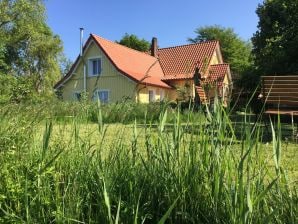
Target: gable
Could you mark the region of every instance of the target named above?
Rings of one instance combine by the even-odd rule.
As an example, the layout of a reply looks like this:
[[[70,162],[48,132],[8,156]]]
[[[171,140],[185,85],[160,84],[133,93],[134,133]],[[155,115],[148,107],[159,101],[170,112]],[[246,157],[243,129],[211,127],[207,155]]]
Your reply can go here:
[[[88,94],[87,96],[91,101],[96,91],[102,90],[109,92],[109,102],[116,102],[120,100],[124,97],[135,99],[135,94],[136,82],[130,79],[117,70],[113,63],[109,60],[105,53],[100,49],[94,41],[89,41],[84,50],[84,54],[82,58],[78,59],[71,70],[71,72],[67,78],[61,86],[62,94],[63,99],[70,100],[75,100],[74,93],[80,93],[84,91],[85,87]],[[89,69],[88,62],[94,59],[100,59],[101,63],[101,70],[100,75],[97,76],[89,75],[88,70]],[[83,60],[86,65],[86,83],[84,80],[84,65]],[[86,85],[84,87],[84,82]]]
[[[101,67],[102,71],[101,73],[101,77],[110,76],[115,76],[119,74],[117,74],[117,70],[115,67],[109,60],[103,51],[96,45],[94,41],[90,41],[84,52],[84,56],[83,57],[78,63],[73,71],[75,77],[78,78],[83,78],[84,71],[83,70],[83,61],[85,61],[86,67],[86,71],[87,77],[89,73],[90,74],[89,68],[89,64],[90,60],[95,59],[100,59]]]
[[[142,52],[137,51],[129,48],[108,40],[102,38],[93,34],[91,34],[84,47],[84,60],[87,60],[91,58],[102,57],[105,64],[103,64],[103,69],[107,68],[113,72],[108,74],[112,74],[116,71],[124,76],[129,79],[137,83],[156,86],[164,88],[172,88],[160,79],[164,76],[164,75],[159,63],[159,62],[156,58]],[[70,79],[74,75],[83,74],[83,66],[82,59],[78,57],[76,61],[68,74],[57,83],[54,88],[57,89]],[[79,73],[76,71],[82,71]]]
[[[84,53],[82,58],[78,57],[77,59],[70,70],[68,74],[57,83],[54,88],[57,89],[64,85],[68,82],[72,81],[76,81],[76,82],[80,81],[82,82],[72,85],[78,89],[83,89],[82,84],[83,86],[84,70],[84,66],[83,61],[85,61],[86,67],[86,76],[88,77],[89,72],[88,69],[88,64],[89,60],[97,58],[100,58],[102,71],[101,77],[109,76],[109,77],[121,75],[125,77],[127,80],[127,77],[120,73],[114,65],[109,59],[107,56],[92,39],[89,39],[84,47]],[[134,80],[129,80],[132,81]]]
[[[94,58],[100,58],[102,65],[103,72],[101,77],[106,77],[121,76],[125,82],[128,80],[132,83],[165,88],[171,88],[167,83],[171,84],[176,80],[187,80],[192,79],[195,69],[199,68],[202,77],[206,78],[211,74],[209,72],[213,65],[223,64],[219,43],[218,41],[209,41],[201,43],[191,44],[173,47],[158,49],[157,54],[157,58],[142,52],[137,51],[108,40],[93,34],[91,34],[86,43],[83,50],[84,54],[83,58],[78,57],[76,61],[67,76],[66,76],[55,85],[55,90],[69,82],[73,82],[69,85],[77,89],[82,88],[83,82],[78,81],[83,79],[83,59],[86,63],[87,70],[86,72],[88,75],[88,60]],[[228,78],[231,82],[229,68],[228,70]],[[87,86],[91,85],[88,80]]]
[[[146,84],[166,88],[172,88],[165,83],[161,79],[164,75],[161,67],[159,62],[156,58],[149,55],[143,52],[138,51],[108,40],[93,34],[90,35],[95,41],[99,47],[107,56],[119,71],[125,75],[138,83],[142,84]]]
[[[226,85],[229,81],[229,75],[230,73],[229,64],[214,64],[216,65],[211,65],[208,72],[209,72],[209,76],[204,80],[204,83],[208,83],[212,84],[217,83],[217,85],[221,86],[225,83]]]
[[[160,60],[161,66],[165,74],[165,78],[178,76],[183,77],[190,74],[194,74],[195,68],[199,67],[200,71],[205,71],[208,67],[213,56],[218,46],[218,41],[209,41],[207,42],[199,43],[179,46],[167,48],[158,49],[158,56]]]
[[[224,63],[223,61],[221,52],[219,44],[218,44],[214,52],[210,61],[210,65],[222,64]]]

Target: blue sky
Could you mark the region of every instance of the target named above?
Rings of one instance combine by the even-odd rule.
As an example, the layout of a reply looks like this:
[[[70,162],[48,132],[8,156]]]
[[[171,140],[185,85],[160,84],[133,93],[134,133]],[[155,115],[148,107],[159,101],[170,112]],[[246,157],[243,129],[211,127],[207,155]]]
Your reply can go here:
[[[67,57],[74,60],[79,53],[79,27],[84,27],[84,39],[86,40],[91,32],[111,40],[120,40],[125,33],[134,34],[149,41],[154,36],[158,38],[158,43],[159,47],[165,47],[186,44],[188,37],[195,37],[194,30],[198,27],[217,24],[226,27],[231,27],[242,39],[247,40],[251,38],[253,34],[257,29],[258,18],[255,12],[257,5],[263,2],[262,0],[215,0],[211,1],[199,0],[114,0],[46,0],[47,16],[47,20],[54,33],[60,36],[64,44],[64,50]]]

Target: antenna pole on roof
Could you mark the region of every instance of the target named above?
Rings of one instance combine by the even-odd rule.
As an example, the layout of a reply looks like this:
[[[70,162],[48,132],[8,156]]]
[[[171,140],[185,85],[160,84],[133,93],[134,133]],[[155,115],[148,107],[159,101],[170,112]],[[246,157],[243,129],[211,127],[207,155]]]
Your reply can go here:
[[[83,36],[84,28],[79,28],[80,30],[80,57],[82,57],[83,53]]]
[[[83,75],[84,79],[83,83],[84,93],[86,93],[87,89],[86,73],[86,65],[84,61],[83,54],[83,34],[84,28],[79,28],[80,30],[80,58],[82,59],[83,63]]]

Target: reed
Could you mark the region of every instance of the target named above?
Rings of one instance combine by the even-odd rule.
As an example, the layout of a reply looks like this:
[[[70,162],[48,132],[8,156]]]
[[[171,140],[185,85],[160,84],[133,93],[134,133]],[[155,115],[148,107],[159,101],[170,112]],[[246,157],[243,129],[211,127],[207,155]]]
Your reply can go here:
[[[120,125],[113,129],[112,125],[106,123],[102,111],[102,106],[98,103],[96,116],[97,128],[90,128],[88,108],[84,109],[71,120],[60,118],[58,122],[54,117],[41,118],[30,110],[21,110],[14,112],[2,109],[0,123],[0,223],[7,223],[222,223],[297,223],[298,196],[295,182],[290,179],[282,162],[284,154],[280,123],[275,124],[271,123],[273,141],[269,144],[262,144],[263,132],[261,126],[257,124],[252,130],[245,119],[242,124],[242,134],[240,139],[236,137],[234,125],[229,118],[229,113],[216,101],[213,109],[204,108],[206,116],[201,116],[204,111],[194,112],[190,104],[187,116],[178,109],[172,112],[164,105],[161,109],[156,123],[144,113],[144,121],[135,120],[128,125]],[[62,128],[58,137],[54,130],[58,126]],[[274,170],[267,164],[272,161]]]

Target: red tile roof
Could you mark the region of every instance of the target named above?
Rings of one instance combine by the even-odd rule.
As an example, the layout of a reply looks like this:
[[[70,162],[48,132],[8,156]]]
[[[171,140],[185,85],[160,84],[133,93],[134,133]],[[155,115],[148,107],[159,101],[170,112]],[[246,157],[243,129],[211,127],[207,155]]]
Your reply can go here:
[[[168,78],[173,75],[173,79],[177,79],[175,77],[184,75],[186,76],[192,74],[197,66],[199,67],[200,71],[207,70],[206,66],[210,64],[211,59],[217,46],[219,45],[218,41],[207,41],[207,42],[192,44],[185,45],[167,48],[158,49],[158,56],[160,60],[160,63],[164,73]]]
[[[188,79],[192,79],[194,75],[195,74],[177,74],[173,75],[166,75],[161,79],[165,81],[170,80],[175,80]]]
[[[130,78],[143,84],[153,85],[167,88],[171,88],[167,84],[160,80],[164,75],[159,63],[158,64],[158,59],[147,54],[146,53],[135,50],[105,39],[94,34],[91,35],[102,49],[117,68],[126,75]]]
[[[229,64],[217,64],[215,65],[210,65],[209,70],[209,74],[207,78],[202,82],[204,83],[217,83],[218,86],[222,86],[225,75],[229,72]]]
[[[163,81],[166,81],[184,79],[192,79],[194,72],[197,67],[200,69],[201,74],[206,76],[207,78],[201,81],[202,85],[209,83],[216,84],[221,87],[225,76],[229,71],[229,65],[225,64],[209,65],[212,57],[216,49],[219,45],[218,41],[209,41],[202,43],[191,44],[173,47],[158,49],[158,59],[146,53],[137,51],[108,40],[94,34],[91,34],[84,48],[93,40],[106,55],[113,65],[124,75],[138,83],[145,84],[167,88],[172,88]],[[71,77],[76,64],[79,62],[79,56],[68,74],[56,84],[54,88],[58,88]],[[196,86],[197,92],[203,104],[207,102],[206,94],[201,86]]]
[[[164,76],[164,75],[160,65],[157,58],[151,56],[147,54],[124,46],[98,36],[94,34],[91,34],[85,46],[92,40],[99,46],[109,59],[120,72],[138,83],[151,85],[166,88],[172,88],[160,79]],[[71,76],[72,70],[67,75],[54,86],[57,88],[67,80]]]
[[[210,65],[208,73],[210,73],[209,74],[206,79],[204,79],[200,82],[200,86],[196,86],[195,88],[198,95],[202,104],[209,104],[207,96],[203,86],[207,84],[216,85],[217,85],[218,88],[222,87],[225,76],[228,74],[229,70],[229,64],[217,64],[215,65]],[[219,95],[221,92],[222,91],[218,91]],[[211,100],[210,98],[209,101]]]

